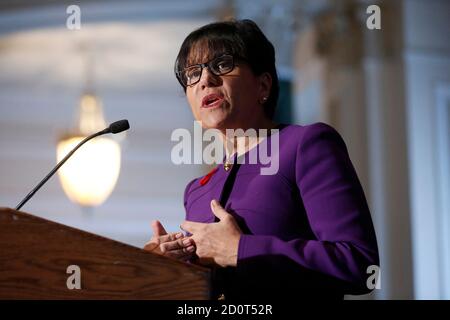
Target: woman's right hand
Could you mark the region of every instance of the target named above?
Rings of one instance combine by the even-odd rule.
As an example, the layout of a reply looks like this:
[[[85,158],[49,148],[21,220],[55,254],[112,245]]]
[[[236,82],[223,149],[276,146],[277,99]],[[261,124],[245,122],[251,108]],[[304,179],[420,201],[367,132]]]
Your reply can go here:
[[[195,247],[192,239],[185,237],[182,232],[171,233],[167,233],[161,223],[157,220],[152,222],[153,235],[149,242],[146,243],[143,249],[151,252],[167,256],[184,261],[187,261],[195,255]]]

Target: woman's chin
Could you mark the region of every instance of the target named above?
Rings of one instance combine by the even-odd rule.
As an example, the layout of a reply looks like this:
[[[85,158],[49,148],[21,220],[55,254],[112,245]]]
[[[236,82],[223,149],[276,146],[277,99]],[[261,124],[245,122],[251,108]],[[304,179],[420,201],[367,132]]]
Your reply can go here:
[[[216,113],[218,114],[213,114],[205,115],[201,120],[203,129],[209,129],[213,128],[220,129],[224,127],[226,127],[227,122],[229,122],[227,116],[221,113]]]

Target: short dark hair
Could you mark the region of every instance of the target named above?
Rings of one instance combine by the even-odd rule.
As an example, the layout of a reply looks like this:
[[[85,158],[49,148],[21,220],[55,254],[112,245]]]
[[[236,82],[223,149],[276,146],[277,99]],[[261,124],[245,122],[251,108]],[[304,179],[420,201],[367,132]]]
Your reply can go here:
[[[256,75],[260,75],[265,72],[269,73],[272,79],[272,86],[270,94],[265,105],[265,114],[271,119],[273,118],[278,100],[279,90],[279,83],[275,63],[275,51],[273,46],[254,21],[246,19],[244,20],[235,20],[211,23],[193,31],[186,38],[182,44],[175,62],[175,75],[186,92],[186,87],[182,82],[178,73],[191,64],[189,60],[192,48],[198,46],[200,57],[203,58],[203,53],[210,53],[210,59],[224,53],[227,53],[246,60],[252,71]]]

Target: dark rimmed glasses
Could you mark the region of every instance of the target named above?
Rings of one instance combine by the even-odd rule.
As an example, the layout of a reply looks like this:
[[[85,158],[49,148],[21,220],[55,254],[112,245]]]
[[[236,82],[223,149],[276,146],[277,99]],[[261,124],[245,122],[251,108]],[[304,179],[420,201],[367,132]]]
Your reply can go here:
[[[235,60],[233,56],[228,54],[224,54],[209,61],[205,63],[192,65],[176,73],[179,79],[184,86],[192,86],[199,82],[201,78],[203,69],[206,67],[208,67],[211,73],[217,76],[224,75],[231,72],[235,66]]]

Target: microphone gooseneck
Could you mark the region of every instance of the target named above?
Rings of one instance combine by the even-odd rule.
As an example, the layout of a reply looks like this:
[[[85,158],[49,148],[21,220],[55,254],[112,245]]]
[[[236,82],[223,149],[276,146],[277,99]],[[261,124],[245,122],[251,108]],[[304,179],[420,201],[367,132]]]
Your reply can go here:
[[[15,210],[20,210],[25,203],[45,184],[64,163],[73,155],[75,151],[79,149],[83,144],[92,139],[98,136],[106,134],[111,133],[115,134],[129,129],[130,128],[129,124],[127,120],[121,120],[113,123],[107,128],[103,130],[93,134],[85,138],[62,159],[43,180],[41,180],[39,184],[32,190],[29,193],[16,207]]]

